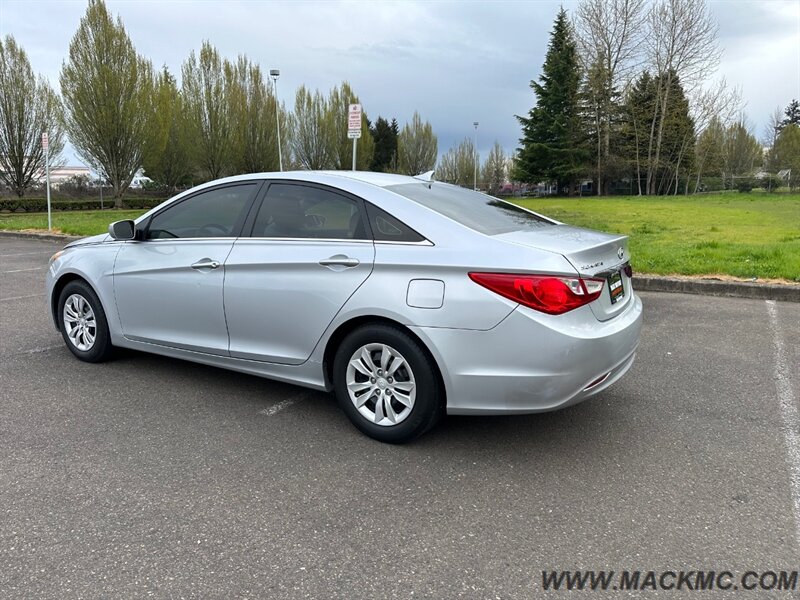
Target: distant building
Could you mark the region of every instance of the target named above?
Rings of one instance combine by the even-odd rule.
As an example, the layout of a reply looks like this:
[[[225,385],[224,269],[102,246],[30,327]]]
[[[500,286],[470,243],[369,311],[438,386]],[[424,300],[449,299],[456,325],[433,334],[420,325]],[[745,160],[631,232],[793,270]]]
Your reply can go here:
[[[50,182],[53,187],[58,187],[65,182],[73,177],[86,177],[90,181],[93,179],[91,171],[88,167],[82,166],[64,166],[50,169]],[[34,178],[37,183],[42,184],[46,183],[46,176],[43,171]]]

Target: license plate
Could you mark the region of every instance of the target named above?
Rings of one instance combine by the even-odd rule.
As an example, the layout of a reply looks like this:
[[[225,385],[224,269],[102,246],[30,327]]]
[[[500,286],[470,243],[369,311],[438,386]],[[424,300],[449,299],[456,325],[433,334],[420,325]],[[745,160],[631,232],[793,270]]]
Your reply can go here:
[[[614,304],[624,298],[625,293],[622,278],[620,272],[615,272],[607,278],[611,303]]]

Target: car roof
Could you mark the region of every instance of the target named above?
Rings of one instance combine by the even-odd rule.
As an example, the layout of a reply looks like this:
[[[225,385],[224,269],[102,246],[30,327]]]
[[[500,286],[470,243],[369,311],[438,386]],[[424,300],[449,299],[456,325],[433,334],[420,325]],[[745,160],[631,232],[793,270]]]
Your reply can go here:
[[[271,179],[292,179],[322,183],[327,183],[334,186],[341,183],[341,179],[348,179],[384,188],[390,186],[411,183],[420,183],[420,180],[410,176],[386,173],[363,171],[347,171],[325,170],[318,171],[306,170],[297,170],[293,171],[255,173],[234,176],[216,180],[207,184],[216,185],[222,183],[266,178]]]

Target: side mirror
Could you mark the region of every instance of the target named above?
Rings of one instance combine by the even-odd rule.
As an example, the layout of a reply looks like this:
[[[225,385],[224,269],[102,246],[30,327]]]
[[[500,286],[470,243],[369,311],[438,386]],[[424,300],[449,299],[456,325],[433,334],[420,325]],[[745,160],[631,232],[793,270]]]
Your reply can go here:
[[[135,239],[136,230],[135,229],[135,224],[133,220],[122,220],[110,224],[108,229],[109,233],[114,240],[131,240]]]

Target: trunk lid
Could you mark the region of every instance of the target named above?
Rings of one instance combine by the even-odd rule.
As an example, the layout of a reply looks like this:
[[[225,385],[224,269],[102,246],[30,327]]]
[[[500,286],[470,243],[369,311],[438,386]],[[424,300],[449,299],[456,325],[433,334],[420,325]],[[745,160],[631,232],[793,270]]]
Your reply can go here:
[[[559,224],[551,227],[545,227],[532,231],[516,231],[492,236],[496,239],[519,245],[545,250],[563,255],[572,265],[581,276],[606,279],[606,283],[600,297],[589,305],[597,318],[602,321],[612,318],[623,311],[632,298],[631,279],[625,274],[624,267],[629,262],[628,237],[620,234],[611,234]],[[621,295],[612,301],[611,289],[612,283],[617,295],[618,281],[622,287]]]

